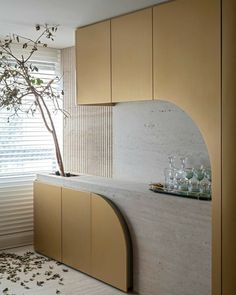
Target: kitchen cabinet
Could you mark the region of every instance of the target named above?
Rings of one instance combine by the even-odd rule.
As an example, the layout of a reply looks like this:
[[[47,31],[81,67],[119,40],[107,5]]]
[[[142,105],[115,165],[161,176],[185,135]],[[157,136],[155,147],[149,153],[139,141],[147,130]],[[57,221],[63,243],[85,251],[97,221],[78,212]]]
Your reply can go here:
[[[34,210],[35,214],[34,225],[35,236],[34,245],[36,251],[92,276],[113,286],[124,291],[128,291],[132,287],[131,270],[131,241],[127,227],[121,214],[113,203],[105,198],[96,194],[58,186],[51,185],[38,181],[34,181]]]
[[[134,268],[133,275],[134,284],[133,293],[143,295],[151,294],[172,295],[176,285],[178,289],[177,294],[205,295],[209,295],[211,290],[210,278],[211,274],[211,202],[199,201],[191,199],[183,199],[155,194],[149,190],[145,184],[123,183],[116,179],[104,179],[94,176],[83,176],[66,178],[62,177],[57,178],[51,175],[39,174],[38,181],[46,181],[52,184],[56,182],[61,186],[66,183],[67,187],[75,189],[88,191],[92,188],[96,193],[91,195],[92,221],[93,225],[92,230],[93,258],[101,265],[92,267],[93,273],[103,272],[107,269],[114,271],[112,262],[114,257],[120,265],[126,259],[120,255],[124,238],[118,239],[117,229],[122,228],[113,223],[120,215],[113,215],[110,206],[120,204],[117,211],[117,207],[114,212],[121,210],[131,230],[133,253],[133,264]],[[186,268],[191,275],[187,280],[183,273]],[[193,231],[194,235],[188,234]],[[100,277],[105,274],[99,273]],[[165,268],[169,269],[167,274]],[[125,269],[121,271],[125,274]],[[178,257],[176,260],[176,252]]]
[[[177,0],[168,2],[162,5],[158,5],[153,8],[153,43],[154,49],[153,53],[154,61],[154,99],[158,99],[168,101],[178,106],[188,114],[197,125],[202,134],[208,149],[210,158],[213,178],[212,181],[212,252],[212,294],[216,295],[220,295],[222,279],[221,271],[222,267],[222,250],[221,246],[222,236],[221,212],[222,204],[222,133],[222,80],[223,75],[222,70],[222,50],[225,46],[222,41],[228,33],[226,33],[222,40],[222,33],[221,29],[222,23],[222,4],[230,1],[208,0]],[[224,18],[225,22],[227,18],[225,14]]]
[[[77,29],[76,34],[76,68],[77,90],[77,100],[78,104],[86,104],[111,103],[111,75],[110,70],[111,66],[110,61],[110,20],[105,21]]]
[[[152,100],[152,8],[148,8],[140,11],[115,18],[111,20],[112,68],[112,102],[132,101],[143,100]]]
[[[62,235],[63,263],[69,265],[86,273],[90,273],[90,264],[91,242],[90,227],[91,229],[91,221],[90,204],[91,200],[90,193],[78,191],[66,188],[62,188]]]
[[[175,104],[188,113],[198,126],[203,136],[209,151],[212,169],[212,193],[212,294],[216,295],[227,294],[234,294],[236,288],[235,271],[236,259],[234,227],[235,223],[235,211],[234,184],[235,157],[234,146],[234,129],[236,124],[235,107],[236,85],[235,81],[236,57],[235,33],[236,21],[235,13],[236,9],[236,0],[176,0],[166,2],[153,7],[153,37],[152,42],[153,65],[153,74],[149,82],[153,79],[153,98],[157,100],[164,100]],[[136,35],[130,36],[131,31],[135,32],[135,28],[124,26],[121,31],[122,22],[133,15],[132,14],[112,20],[112,74],[112,93],[114,102],[143,99],[143,90],[137,93],[137,88],[147,84],[145,78],[141,82],[139,77],[143,74],[137,56],[141,55],[140,48],[145,52],[145,42],[150,43],[149,38],[136,42]],[[136,73],[132,69],[132,59],[136,60]],[[144,72],[149,72],[143,66]],[[124,76],[127,81],[122,81]],[[146,97],[150,98],[147,93]]]
[[[34,244],[35,250],[41,253],[58,261],[61,261],[61,188],[59,187],[47,184],[42,184],[36,181],[34,184]]]
[[[91,210],[92,218],[92,230],[91,234],[92,248],[91,266],[92,276],[93,276],[114,286],[123,290],[127,290],[127,281],[130,281],[130,269],[124,266],[129,265],[129,259],[128,255],[124,255],[124,253],[128,254],[131,250],[127,248],[126,238],[123,234],[124,230],[126,233],[125,224],[119,217],[119,214],[114,214],[115,211],[111,210],[111,203],[107,200],[93,193],[91,198],[92,204]]]
[[[216,0],[211,0],[207,1],[203,0],[198,1],[194,0],[176,0],[162,5],[158,5],[153,8],[153,42],[154,48],[153,52],[154,62],[154,99],[169,100],[178,104],[185,104],[187,108],[191,108],[192,102],[200,102],[195,106],[200,109],[204,108],[209,109],[209,103],[215,100],[219,95],[219,82],[220,74],[219,70],[220,50],[220,37],[219,33],[220,29],[219,6]]]

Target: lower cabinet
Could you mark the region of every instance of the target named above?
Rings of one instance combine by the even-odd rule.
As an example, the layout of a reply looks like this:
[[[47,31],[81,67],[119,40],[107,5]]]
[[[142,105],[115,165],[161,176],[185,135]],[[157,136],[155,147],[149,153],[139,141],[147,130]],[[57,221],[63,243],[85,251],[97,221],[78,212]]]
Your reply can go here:
[[[38,181],[34,181],[34,221],[35,233],[34,246],[36,251],[92,276],[113,286],[126,292],[132,288],[131,267],[132,258],[131,241],[127,226],[120,212],[112,202],[104,197],[96,194],[47,184]]]
[[[127,281],[129,281],[129,268],[125,267],[129,264],[129,257],[130,249],[128,249],[129,245],[125,240],[127,236],[122,234],[125,229],[125,225],[120,218],[118,212],[114,216],[114,212],[111,208],[112,204],[107,200],[95,194],[92,194],[92,249],[91,270],[93,276],[114,286],[123,290],[126,290],[127,286]]]
[[[61,191],[61,187],[35,182],[34,185],[34,242],[35,250],[60,262],[62,258],[61,253]]]
[[[86,192],[82,192],[66,188],[62,188],[62,255],[64,263],[82,271],[89,274],[91,271],[91,259],[90,255],[91,251],[91,218],[90,205],[91,199],[90,194]]]

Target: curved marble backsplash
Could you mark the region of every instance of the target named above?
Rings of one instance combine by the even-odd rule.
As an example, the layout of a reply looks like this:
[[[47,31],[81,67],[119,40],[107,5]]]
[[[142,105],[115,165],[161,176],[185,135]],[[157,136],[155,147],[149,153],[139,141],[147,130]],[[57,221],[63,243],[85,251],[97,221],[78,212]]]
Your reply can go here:
[[[190,166],[203,165],[209,167],[210,165],[207,148],[200,132],[196,125],[188,115],[174,104],[162,101],[145,101],[139,102],[120,103],[114,106],[113,111],[113,177],[119,179],[146,182],[164,181],[164,168],[168,166],[168,155],[184,156],[188,156],[188,163]]]

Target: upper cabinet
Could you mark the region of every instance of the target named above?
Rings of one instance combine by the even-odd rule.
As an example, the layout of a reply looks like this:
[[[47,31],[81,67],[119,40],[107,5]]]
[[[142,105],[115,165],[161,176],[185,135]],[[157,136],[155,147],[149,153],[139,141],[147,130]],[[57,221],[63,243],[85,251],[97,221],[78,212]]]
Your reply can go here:
[[[220,9],[219,0],[177,0],[158,5],[92,25],[77,30],[76,38],[77,64],[77,86],[78,104],[102,104],[102,103],[159,99],[171,101],[186,106],[186,109],[191,108],[192,100],[199,101],[204,97],[203,102],[206,106],[219,93],[219,89],[214,85],[219,85],[220,77],[219,65],[220,57]]]
[[[76,64],[77,86],[77,100],[78,104],[86,104],[109,103],[111,102],[111,78],[110,67],[111,69],[110,60],[110,20],[85,27],[77,29],[76,34]]]
[[[111,20],[112,68],[112,101],[115,102],[127,101],[148,100],[152,99],[152,8],[148,8],[134,13],[115,18]]]
[[[219,97],[220,73],[219,67],[220,57],[220,19],[219,15],[220,6],[218,1],[212,0],[179,0],[155,6],[153,11],[154,73],[154,99],[170,100],[175,103],[182,105],[188,110],[192,107],[194,101],[199,103],[194,104],[196,108],[209,108],[209,103]]]

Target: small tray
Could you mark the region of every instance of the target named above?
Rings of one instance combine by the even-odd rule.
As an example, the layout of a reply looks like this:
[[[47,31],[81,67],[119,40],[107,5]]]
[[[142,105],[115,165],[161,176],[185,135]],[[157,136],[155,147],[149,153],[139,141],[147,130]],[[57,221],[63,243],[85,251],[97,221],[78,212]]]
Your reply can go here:
[[[164,188],[165,187],[161,188],[151,187],[149,189],[154,192],[159,193],[173,195],[180,197],[195,199],[207,201],[211,201],[211,196],[204,194],[191,192],[181,191],[175,191],[177,190],[170,191]]]

